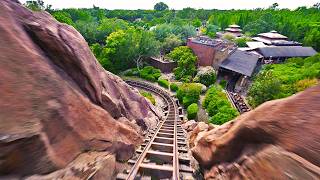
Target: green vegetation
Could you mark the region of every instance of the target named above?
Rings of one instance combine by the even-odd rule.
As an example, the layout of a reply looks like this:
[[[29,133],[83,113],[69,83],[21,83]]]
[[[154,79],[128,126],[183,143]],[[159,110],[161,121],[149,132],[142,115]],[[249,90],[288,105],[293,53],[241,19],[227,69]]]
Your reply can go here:
[[[165,79],[159,79],[158,82],[159,85],[163,87],[168,89],[170,85],[169,81]]]
[[[161,76],[161,72],[160,69],[157,69],[151,66],[145,66],[145,67],[139,70],[137,68],[133,68],[126,71],[124,75],[129,76],[136,76],[152,82],[156,82],[159,78]]]
[[[205,34],[211,37],[215,37],[217,32],[224,29],[231,24],[237,24],[241,26],[246,34],[254,36],[260,33],[276,30],[280,33],[286,35],[292,40],[301,42],[305,45],[314,47],[318,52],[320,49],[320,10],[319,3],[310,8],[304,7],[300,7],[294,10],[284,9],[280,9],[275,4],[266,9],[242,10],[211,10],[187,8],[180,10],[170,10],[166,4],[162,3],[157,3],[153,10],[113,10],[101,9],[97,7],[82,9],[77,9],[73,8],[58,10],[53,10],[50,5],[45,5],[42,0],[29,0],[24,5],[34,10],[45,10],[52,14],[58,21],[69,24],[78,30],[86,40],[99,61],[105,69],[115,73],[119,73],[127,69],[140,66],[142,61],[145,57],[158,55],[160,51],[166,54],[175,48],[185,43],[187,38],[196,34],[195,28],[201,26],[201,22],[207,22],[206,27],[200,27],[200,30]],[[179,65],[175,72],[178,80],[190,82],[195,72],[192,62],[196,60],[193,56],[189,57],[185,56]],[[244,46],[245,40],[240,38],[234,41],[240,46]]]
[[[189,120],[194,119],[196,118],[198,110],[199,110],[198,105],[196,103],[192,103],[192,104],[188,106],[187,111],[187,116]]]
[[[170,90],[174,92],[178,91],[179,87],[177,84],[173,83],[171,83],[170,86]]]
[[[164,4],[166,3],[160,2],[158,3],[154,6],[154,10],[161,11],[168,10],[169,9],[168,5]]]
[[[209,121],[211,123],[220,125],[234,118],[239,114],[236,109],[233,108],[227,98],[225,94],[220,86],[214,86],[210,87],[206,94],[205,98],[202,105],[207,111],[210,117],[211,117]]]
[[[251,38],[247,37],[243,37],[239,38],[237,38],[233,41],[237,44],[238,47],[247,47],[246,42],[251,41]]]
[[[187,107],[193,103],[198,103],[199,97],[200,99],[201,89],[201,85],[200,85],[196,83],[185,83],[181,85],[180,85],[176,95],[180,102],[182,102],[183,106],[186,107]]]
[[[25,4],[23,5],[30,9],[34,11],[38,11],[45,10],[49,12],[53,11],[52,10],[51,8],[53,7],[50,5],[45,5],[44,1],[42,0],[27,0]]]
[[[105,47],[98,44],[91,45],[91,48],[97,58],[104,68],[116,73],[127,69],[135,66],[138,68],[140,67],[143,59],[147,57],[152,56],[157,54],[159,49],[159,44],[155,39],[151,32],[145,31],[140,29],[130,28],[126,30],[119,30],[111,33],[107,38]]]
[[[227,81],[223,79],[223,80],[220,81],[220,85],[224,90],[226,88],[227,82]]]
[[[140,94],[149,100],[150,100],[150,101],[154,106],[156,103],[155,98],[153,97],[151,93],[144,91],[140,91]]]
[[[190,48],[186,46],[181,46],[176,48],[168,54],[168,57],[173,60],[177,62],[178,62],[178,67],[174,69],[175,78],[184,82],[191,82],[196,72],[196,66],[195,66],[197,59],[197,57],[195,56]]]
[[[216,79],[216,74],[214,70],[207,70],[209,71],[202,72],[198,72],[198,73],[194,79],[193,78],[193,82],[195,82],[203,84],[208,87],[213,84],[215,83]]]
[[[283,64],[279,64],[265,65],[261,72],[256,76],[251,87],[250,87],[248,95],[249,95],[249,104],[254,107],[258,106],[264,102],[275,99],[283,98],[289,96],[305,89],[318,83],[318,79],[320,78],[320,54],[305,59],[299,58],[293,58],[289,59]]]

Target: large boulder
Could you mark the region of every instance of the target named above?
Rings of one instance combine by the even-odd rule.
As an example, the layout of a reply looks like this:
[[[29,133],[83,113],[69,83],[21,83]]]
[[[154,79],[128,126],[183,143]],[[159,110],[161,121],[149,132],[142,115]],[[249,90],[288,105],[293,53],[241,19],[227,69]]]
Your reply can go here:
[[[133,154],[135,146],[142,142],[141,131],[156,126],[158,114],[153,106],[143,97],[118,77],[104,70],[99,64],[91,52],[85,40],[73,27],[57,22],[52,16],[45,12],[33,12],[20,5],[16,0],[0,0],[0,7],[0,139],[0,175],[12,175],[25,176],[35,174],[46,174],[65,167],[82,153],[100,151],[109,152],[122,161],[127,159]]]
[[[206,179],[320,179],[320,144],[319,140],[320,134],[320,86],[316,86],[296,95],[288,98],[267,102],[250,112],[244,114],[231,122],[206,132],[202,136],[194,145],[192,149],[192,153],[204,170]]]

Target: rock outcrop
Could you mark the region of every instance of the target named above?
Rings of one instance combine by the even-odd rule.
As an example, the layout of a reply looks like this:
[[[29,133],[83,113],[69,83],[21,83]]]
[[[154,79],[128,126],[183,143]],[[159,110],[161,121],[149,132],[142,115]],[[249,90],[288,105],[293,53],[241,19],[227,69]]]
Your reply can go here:
[[[159,116],[151,104],[135,90],[129,86],[118,77],[104,70],[99,64],[91,52],[84,38],[72,27],[58,22],[49,14],[45,12],[33,12],[21,6],[16,0],[0,0],[0,6],[0,140],[0,175],[8,175],[27,176],[35,174],[46,174],[70,166],[71,162],[85,153],[104,152],[110,153],[110,157],[114,156],[118,161],[127,159],[133,154],[135,146],[142,142],[142,130],[156,125]],[[81,176],[81,171],[77,171],[76,175]]]
[[[320,179],[320,143],[319,139],[320,135],[320,86],[316,86],[296,95],[284,99],[267,102],[250,112],[243,114],[233,121],[208,131],[204,131],[200,139],[193,138],[191,144],[195,144],[191,151],[205,172],[205,179]]]

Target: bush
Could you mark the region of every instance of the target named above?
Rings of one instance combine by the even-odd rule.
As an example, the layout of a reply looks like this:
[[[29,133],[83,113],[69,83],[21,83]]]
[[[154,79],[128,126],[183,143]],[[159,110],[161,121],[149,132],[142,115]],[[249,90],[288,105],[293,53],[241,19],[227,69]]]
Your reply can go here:
[[[199,110],[198,105],[196,103],[192,103],[192,104],[188,106],[187,111],[187,116],[189,120],[194,119],[196,118],[198,110]]]
[[[139,71],[139,77],[140,77],[146,80],[154,82],[158,80],[158,79],[161,75],[161,71],[160,70],[155,68],[151,66],[145,66],[144,68]]]
[[[212,86],[207,92],[204,100],[202,105],[207,111],[209,116],[211,116],[209,122],[215,124],[222,124],[234,118],[239,114],[237,110],[232,107],[226,96],[222,91],[222,88],[218,86]]]
[[[225,89],[227,84],[227,81],[225,80],[221,80],[220,84],[223,89]]]
[[[197,82],[203,84],[208,87],[213,84],[215,83],[216,79],[216,75],[214,71],[210,71],[208,72],[204,72],[200,73],[200,71],[193,80],[195,82]]]
[[[170,84],[169,81],[168,81],[164,79],[159,79],[158,82],[159,85],[163,87],[168,89]]]
[[[295,83],[295,85],[294,85],[297,92],[302,91],[310,87],[317,85],[318,83],[317,79],[304,79],[306,80],[301,80]]]
[[[140,94],[145,97],[149,100],[150,100],[150,101],[154,106],[156,103],[155,98],[153,97],[151,93],[143,91],[140,91]]]
[[[183,107],[187,107],[193,103],[197,103],[199,99],[201,92],[201,85],[200,85],[196,83],[185,83],[180,86],[177,92],[177,97],[179,100],[185,106]]]
[[[303,59],[301,58],[291,58],[287,60],[284,64],[273,64],[264,66],[262,70],[256,75],[252,84],[249,89],[248,94],[248,99],[251,106],[255,107],[267,101],[286,97],[296,93],[314,85],[318,84],[316,79],[320,78],[320,54]]]
[[[171,83],[170,86],[170,90],[174,92],[176,92],[179,88],[179,86],[177,84],[173,83]]]
[[[124,75],[129,76],[139,76],[139,70],[137,68],[133,68],[131,69],[127,69],[129,70],[125,71]]]

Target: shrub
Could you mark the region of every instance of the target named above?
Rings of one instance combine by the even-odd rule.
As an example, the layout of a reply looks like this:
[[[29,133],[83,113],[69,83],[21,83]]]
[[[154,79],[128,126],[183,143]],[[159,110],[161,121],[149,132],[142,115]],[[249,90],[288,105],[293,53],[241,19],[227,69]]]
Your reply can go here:
[[[198,73],[194,79],[192,80],[195,82],[197,82],[203,84],[208,87],[213,84],[215,83],[216,79],[216,75],[214,71],[210,71],[206,72],[198,72]]]
[[[151,93],[143,91],[140,91],[140,94],[145,97],[149,100],[150,100],[150,101],[154,106],[156,103],[155,98],[153,97]]]
[[[205,98],[202,105],[207,111],[209,116],[211,116],[209,122],[215,124],[222,124],[232,119],[238,115],[238,114],[237,110],[232,107],[226,96],[222,91],[222,88],[218,86],[214,86],[210,87],[206,94]]]
[[[302,91],[310,87],[317,85],[318,83],[317,79],[303,79],[305,80],[301,80],[295,83],[295,85],[294,85],[297,92]]]
[[[199,110],[198,105],[196,103],[192,103],[192,104],[188,106],[187,111],[187,116],[189,120],[194,119],[196,118],[198,110]]]
[[[169,81],[168,81],[164,79],[159,79],[158,82],[159,85],[163,87],[168,89],[170,84]]]
[[[129,76],[139,76],[139,70],[137,68],[133,68],[131,69],[127,69],[129,70],[125,71],[124,75]]]
[[[178,90],[177,93],[177,97],[179,100],[185,106],[183,107],[188,107],[189,105],[193,103],[197,103],[199,99],[201,92],[201,87],[199,84],[195,83],[185,83],[181,85],[180,85]]]
[[[249,89],[248,97],[249,103],[251,106],[255,107],[267,101],[286,97],[296,93],[314,85],[317,84],[316,79],[320,77],[320,54],[303,59],[301,58],[291,58],[287,60],[284,64],[276,64],[268,65],[264,66],[262,70],[255,77],[252,84]]]
[[[227,82],[226,80],[221,80],[220,84],[224,90],[226,88]]]
[[[161,75],[161,71],[160,70],[155,68],[151,66],[145,66],[144,68],[139,71],[139,75],[140,77],[149,81],[150,81],[154,82],[158,80],[158,79]]]
[[[173,83],[171,83],[170,86],[170,90],[174,92],[176,92],[179,88],[179,86],[177,84]]]

